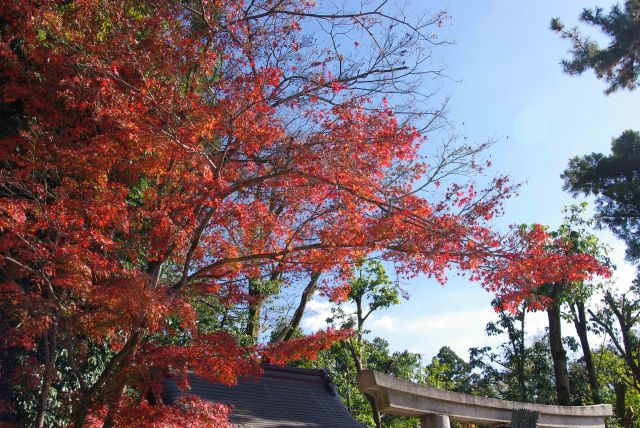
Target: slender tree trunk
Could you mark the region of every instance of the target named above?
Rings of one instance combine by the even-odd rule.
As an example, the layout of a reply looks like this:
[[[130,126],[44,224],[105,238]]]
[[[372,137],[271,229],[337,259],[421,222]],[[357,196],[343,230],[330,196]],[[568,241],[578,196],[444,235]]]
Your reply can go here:
[[[557,301],[553,300],[549,305],[547,309],[549,328],[549,340],[554,369],[556,392],[558,405],[571,405],[571,400],[569,380],[567,368],[567,359],[566,352],[562,344],[561,321],[560,307]]]
[[[372,410],[372,413],[376,428],[382,428],[381,414],[380,413],[377,409],[377,408],[374,397],[373,396],[369,394],[365,394],[366,397],[369,403]]]
[[[347,388],[346,396],[347,406],[349,412],[352,413],[351,396],[351,389]],[[347,369],[346,371],[347,385],[351,385],[350,371]]]
[[[526,385],[525,364],[526,353],[525,344],[525,318],[526,310],[523,305],[522,311],[523,311],[521,320],[520,329],[520,335],[517,352],[518,356],[518,361],[517,365],[518,377],[521,393],[521,398],[522,402],[528,402],[528,393]]]
[[[519,360],[516,366],[519,386],[520,387],[521,399],[522,402],[527,402],[528,397],[525,378],[524,367],[524,360],[519,356]]]
[[[362,307],[362,301],[359,299],[355,299],[356,307],[357,331],[357,343],[358,349],[351,345],[349,347],[353,357],[357,374],[359,374],[364,368],[362,361],[362,354],[361,356],[362,345],[363,325],[366,317],[363,318]],[[369,394],[365,394],[366,398],[370,405],[376,428],[382,428],[381,415],[377,408],[374,397]]]
[[[55,368],[57,343],[58,325],[57,317],[55,317],[53,322],[48,331],[44,339],[45,365],[42,382],[41,391],[38,398],[37,410],[35,424],[36,428],[42,428],[44,425],[44,420],[46,412],[47,404],[51,383]]]
[[[623,382],[619,382],[614,384],[614,390],[616,399],[615,404],[615,413],[617,417],[621,420],[624,418],[626,410],[626,386]]]
[[[275,341],[277,342],[290,340],[298,327],[303,316],[308,302],[313,296],[317,288],[317,282],[321,274],[319,271],[317,272],[313,272],[309,282],[302,293],[300,301],[292,318],[288,325],[281,331]]]
[[[249,303],[247,324],[246,329],[246,334],[250,336],[254,341],[257,341],[260,331],[260,320],[263,298],[260,287],[260,281],[251,279],[249,282],[249,286],[248,293],[251,299]]]
[[[368,401],[371,408],[372,414],[376,427],[377,428],[382,428],[381,415],[377,408],[374,397],[371,394],[364,394]],[[362,362],[361,356],[354,346],[348,344],[349,349],[352,355],[357,375],[364,369]]]
[[[599,386],[592,354],[588,340],[588,323],[584,303],[585,302],[579,301],[575,303],[575,310],[571,309],[574,313],[573,320],[581,345],[588,375],[588,379],[591,391],[592,400],[594,404],[600,404],[601,400],[599,392]]]

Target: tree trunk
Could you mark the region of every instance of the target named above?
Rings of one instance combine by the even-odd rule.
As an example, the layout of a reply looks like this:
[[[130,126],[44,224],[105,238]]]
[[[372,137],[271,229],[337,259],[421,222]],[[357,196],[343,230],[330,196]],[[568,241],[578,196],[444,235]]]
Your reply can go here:
[[[252,338],[254,342],[257,342],[260,331],[260,320],[263,298],[259,280],[253,280],[249,280],[249,286],[248,293],[251,299],[249,302],[248,315],[246,330],[246,334]]]
[[[568,372],[567,369],[567,359],[566,352],[563,346],[562,341],[560,308],[558,302],[554,300],[549,305],[547,309],[549,328],[549,341],[552,357],[554,369],[556,392],[558,405],[571,405],[571,399]]]
[[[57,318],[55,318],[44,339],[45,365],[42,382],[41,391],[38,398],[38,402],[35,425],[38,428],[42,428],[44,425],[44,421],[50,388],[55,368],[57,342],[58,326]]]
[[[371,408],[372,414],[376,427],[377,428],[382,428],[381,415],[377,408],[374,397],[372,395],[364,393]],[[364,367],[362,361],[362,356],[358,350],[351,344],[346,342],[353,359],[357,374],[364,370]],[[362,317],[361,304],[361,300],[356,300],[358,327],[358,334],[356,340],[358,341],[357,346],[359,347],[362,345],[360,340],[362,336],[361,335],[363,322]]]
[[[376,427],[377,428],[382,428],[381,415],[376,406],[374,397],[373,396],[369,394],[365,394],[366,397],[370,405],[372,412],[373,417]]]
[[[592,354],[588,340],[588,323],[584,303],[581,301],[576,301],[573,320],[581,345],[586,367],[588,374],[588,378],[593,404],[600,404],[601,400],[599,392],[599,386]]]
[[[125,384],[124,380],[120,381],[113,398],[108,405],[108,410],[103,427],[101,428],[113,428],[115,421],[115,417],[117,413],[124,388]]]
[[[367,399],[371,408],[373,418],[377,428],[382,428],[381,416],[378,410],[373,396],[365,393],[364,394]],[[347,344],[352,355],[357,375],[364,369],[361,357],[358,351],[351,345]]]
[[[616,396],[615,407],[615,413],[621,422],[625,416],[626,408],[626,385],[621,382],[614,384],[615,398]]]
[[[103,389],[122,367],[127,365],[126,363],[140,341],[141,331],[134,331],[132,335],[121,350],[111,359],[98,378],[94,383],[80,398],[72,416],[74,428],[80,428],[85,426],[86,419],[93,401],[96,396],[103,392]]]
[[[317,272],[313,272],[309,282],[302,293],[300,301],[292,318],[288,325],[284,328],[282,330],[274,342],[288,341],[293,335],[298,327],[303,316],[308,302],[313,296],[317,288],[317,282],[321,274],[319,271]]]
[[[522,311],[519,335],[520,335],[517,352],[518,357],[517,368],[517,372],[521,393],[521,398],[522,402],[528,402],[528,393],[526,385],[525,362],[526,355],[525,340],[525,321],[526,309],[523,305]]]

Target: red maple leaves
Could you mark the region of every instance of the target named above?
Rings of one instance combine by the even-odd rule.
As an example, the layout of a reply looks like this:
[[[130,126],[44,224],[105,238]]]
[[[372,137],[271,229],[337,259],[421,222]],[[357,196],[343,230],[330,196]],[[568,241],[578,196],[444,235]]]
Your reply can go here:
[[[386,100],[377,108],[374,100],[351,90],[347,80],[328,71],[329,57],[303,63],[300,13],[313,6],[293,0],[278,3],[278,8],[292,13],[270,13],[272,1],[251,2],[259,12],[252,15],[237,2],[220,0],[189,3],[158,1],[105,2],[93,0],[68,2],[34,2],[23,0],[1,4],[0,74],[3,126],[0,132],[0,246],[2,330],[3,374],[11,374],[19,354],[31,357],[30,372],[41,380],[26,388],[36,396],[47,396],[57,372],[64,369],[76,388],[67,395],[72,423],[171,426],[220,426],[227,410],[191,398],[183,407],[152,405],[144,398],[164,375],[191,370],[216,382],[233,383],[239,375],[255,373],[258,358],[281,364],[292,359],[306,358],[349,333],[330,330],[276,345],[241,346],[228,331],[200,332],[192,302],[207,295],[230,307],[248,300],[239,283],[272,275],[285,283],[310,270],[340,274],[371,253],[394,262],[399,272],[409,276],[422,272],[444,281],[446,270],[455,265],[498,292],[509,293],[513,284],[531,284],[563,277],[569,280],[600,272],[587,258],[572,257],[568,266],[560,253],[543,253],[546,238],[532,234],[525,258],[487,275],[486,264],[500,252],[500,239],[487,224],[511,189],[502,177],[483,190],[469,185],[452,187],[439,198],[428,199],[413,191],[428,169],[416,154],[425,137],[397,119]],[[98,347],[106,360],[95,375],[85,373],[92,366],[90,350]],[[344,296],[343,284],[337,282],[325,291]],[[534,270],[544,257],[545,272]]]
[[[517,229],[511,236],[501,256],[494,260],[490,269],[486,270],[483,280],[485,286],[500,297],[505,309],[516,308],[526,299],[531,307],[540,309],[549,302],[549,298],[540,292],[540,288],[545,285],[568,287],[599,277],[608,277],[611,273],[610,267],[595,255],[578,251],[570,240],[563,236],[554,236],[539,225],[534,225],[527,229]]]

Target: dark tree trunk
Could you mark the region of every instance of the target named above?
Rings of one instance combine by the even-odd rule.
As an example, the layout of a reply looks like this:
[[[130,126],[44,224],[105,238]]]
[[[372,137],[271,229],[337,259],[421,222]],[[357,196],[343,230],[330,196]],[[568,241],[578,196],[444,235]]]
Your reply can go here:
[[[293,335],[298,327],[303,316],[308,302],[313,296],[317,288],[317,282],[321,274],[320,272],[313,272],[310,279],[301,296],[300,301],[292,318],[288,325],[282,330],[276,339],[275,342],[286,341],[292,338]]]
[[[364,394],[368,401],[371,408],[373,418],[377,428],[382,428],[381,415],[377,408],[374,397],[371,394]],[[364,369],[361,356],[355,348],[351,345],[347,344],[352,355],[357,375]]]
[[[517,345],[514,342],[514,350],[518,356],[518,360],[516,365],[518,380],[520,388],[522,402],[528,402],[528,393],[526,384],[525,363],[526,355],[525,340],[525,320],[526,308],[523,306],[520,325],[519,338]]]
[[[115,418],[118,411],[119,406],[122,394],[124,390],[125,382],[124,380],[121,380],[118,385],[114,393],[114,397],[110,401],[108,405],[108,410],[106,418],[102,428],[113,428],[115,423]]]
[[[552,357],[554,369],[557,403],[559,405],[571,406],[571,398],[568,373],[567,368],[567,359],[566,352],[562,344],[561,319],[560,307],[557,301],[553,300],[549,305],[547,309],[549,328],[549,341]]]
[[[249,280],[249,286],[248,293],[251,299],[249,303],[247,324],[246,329],[246,334],[250,336],[254,341],[258,340],[260,329],[260,320],[263,298],[261,291],[260,282],[255,280]]]
[[[588,375],[588,379],[591,391],[592,400],[594,404],[600,404],[601,400],[599,392],[599,386],[592,354],[588,340],[588,322],[585,309],[584,302],[579,301],[575,303],[575,311],[572,307],[572,312],[574,312],[573,320],[581,345]]]
[[[41,389],[38,399],[35,427],[40,428],[44,427],[44,422],[51,383],[54,373],[55,367],[57,343],[58,325],[57,319],[54,320],[47,333],[43,341],[45,357],[45,364]]]
[[[366,397],[371,407],[373,417],[376,427],[377,428],[382,428],[381,414],[378,412],[374,397],[373,396],[369,394],[365,394]]]
[[[616,398],[615,407],[615,413],[618,418],[622,421],[625,415],[626,409],[626,385],[621,382],[614,384],[614,389]]]

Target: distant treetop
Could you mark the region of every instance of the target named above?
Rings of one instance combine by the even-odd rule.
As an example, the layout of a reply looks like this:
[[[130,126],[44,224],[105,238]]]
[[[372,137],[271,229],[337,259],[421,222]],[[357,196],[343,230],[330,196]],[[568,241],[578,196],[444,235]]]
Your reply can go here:
[[[609,37],[611,41],[608,46],[602,47],[596,42],[581,34],[577,27],[567,30],[559,18],[552,18],[551,23],[551,29],[558,32],[562,38],[570,40],[572,44],[570,51],[572,58],[563,60],[561,63],[566,73],[573,75],[581,74],[589,69],[593,69],[597,77],[606,81],[609,85],[604,93],[609,94],[621,89],[636,90],[640,84],[640,0],[626,0],[623,8],[619,3],[612,7],[608,14],[605,14],[603,8],[583,9],[579,19],[584,23],[597,27]]]

